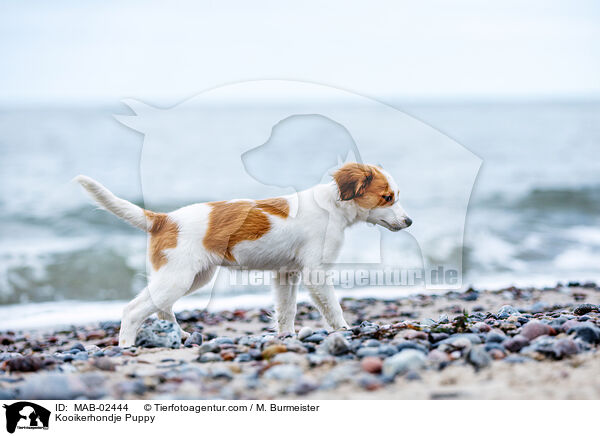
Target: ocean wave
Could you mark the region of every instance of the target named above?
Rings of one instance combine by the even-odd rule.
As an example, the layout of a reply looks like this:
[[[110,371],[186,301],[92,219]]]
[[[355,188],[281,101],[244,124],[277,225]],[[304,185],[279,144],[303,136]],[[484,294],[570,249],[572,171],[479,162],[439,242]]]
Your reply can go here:
[[[594,185],[592,186],[566,187],[547,187],[549,188],[538,187],[532,188],[517,196],[500,193],[494,193],[487,196],[483,199],[479,201],[474,201],[473,208],[481,207],[514,211],[519,212],[545,212],[593,215],[600,214],[600,185]]]

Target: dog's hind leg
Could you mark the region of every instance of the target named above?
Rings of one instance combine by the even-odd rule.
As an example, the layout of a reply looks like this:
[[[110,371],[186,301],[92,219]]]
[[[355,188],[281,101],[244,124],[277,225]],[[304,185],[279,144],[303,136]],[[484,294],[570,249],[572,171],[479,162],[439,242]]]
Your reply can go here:
[[[172,307],[168,310],[161,310],[157,312],[157,315],[159,319],[170,321],[174,323],[180,329],[182,337],[184,340],[190,337],[190,334],[184,331],[179,325],[177,321],[174,313]]]
[[[211,266],[196,274],[192,283],[188,290],[185,293],[186,296],[192,293],[209,282],[214,274],[216,267]],[[157,314],[158,318],[170,321],[177,325],[179,327],[183,339],[186,339],[190,337],[190,333],[183,330],[179,325],[177,321],[174,313],[172,307],[170,307],[166,310],[159,310]]]
[[[121,322],[121,326],[119,336],[119,346],[123,347],[132,346],[135,344],[137,330],[146,318],[156,312],[158,308],[153,304],[148,287],[146,287],[124,308]]]
[[[273,285],[275,293],[275,310],[278,333],[295,333],[294,324],[297,307],[296,301],[297,297],[297,292],[299,277],[297,273],[289,272],[276,272]]]
[[[172,305],[188,291],[194,279],[194,275],[188,271],[171,271],[167,268],[163,268],[152,277],[148,286],[135,298],[126,306],[123,312],[119,342],[119,346],[133,346],[135,343],[137,331],[145,319],[154,313],[161,312],[167,313],[169,317],[172,313]]]
[[[192,283],[185,295],[188,295],[194,292],[206,284],[210,282],[216,270],[216,266],[210,265],[202,270],[196,274]]]

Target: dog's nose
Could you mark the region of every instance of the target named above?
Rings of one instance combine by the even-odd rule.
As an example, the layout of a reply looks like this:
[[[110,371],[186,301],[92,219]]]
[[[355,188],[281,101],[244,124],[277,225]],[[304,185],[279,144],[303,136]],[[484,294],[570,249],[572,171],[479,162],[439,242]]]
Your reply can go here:
[[[411,218],[407,217],[404,220],[404,221],[406,225],[406,227],[410,227],[413,222]]]

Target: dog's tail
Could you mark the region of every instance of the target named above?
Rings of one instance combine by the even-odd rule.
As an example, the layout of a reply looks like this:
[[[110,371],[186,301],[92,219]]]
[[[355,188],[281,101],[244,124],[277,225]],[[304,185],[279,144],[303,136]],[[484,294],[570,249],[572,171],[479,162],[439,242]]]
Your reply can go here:
[[[149,231],[150,224],[146,217],[144,209],[128,201],[117,197],[100,183],[89,177],[80,175],[74,178],[91,196],[101,207],[111,212],[123,220],[136,227],[145,231]]]

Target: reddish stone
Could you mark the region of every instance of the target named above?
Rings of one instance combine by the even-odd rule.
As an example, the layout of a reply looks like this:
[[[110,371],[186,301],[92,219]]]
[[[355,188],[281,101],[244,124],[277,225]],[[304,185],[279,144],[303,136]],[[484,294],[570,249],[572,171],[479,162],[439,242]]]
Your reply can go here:
[[[491,349],[489,353],[494,360],[500,360],[504,358],[505,357],[505,353],[502,351],[498,349]]]
[[[533,320],[524,325],[521,330],[520,334],[525,337],[530,341],[540,336],[545,335],[555,335],[556,333],[552,327],[537,320]]]
[[[521,349],[529,344],[529,340],[525,337],[521,335],[517,335],[513,337],[504,341],[503,346],[508,350],[512,352],[519,352]]]
[[[364,371],[375,374],[376,373],[380,373],[382,368],[382,361],[379,357],[373,356],[368,356],[363,358],[361,362],[361,366]]]
[[[479,322],[475,324],[474,325],[473,327],[476,331],[481,332],[489,332],[491,329],[491,327],[487,324],[483,322]]]
[[[221,358],[225,361],[230,361],[234,359],[235,357],[235,353],[231,351],[222,351],[220,354]]]
[[[106,337],[106,332],[103,330],[92,330],[94,331],[87,332],[86,337],[87,340],[90,340],[101,339],[105,337]]]

